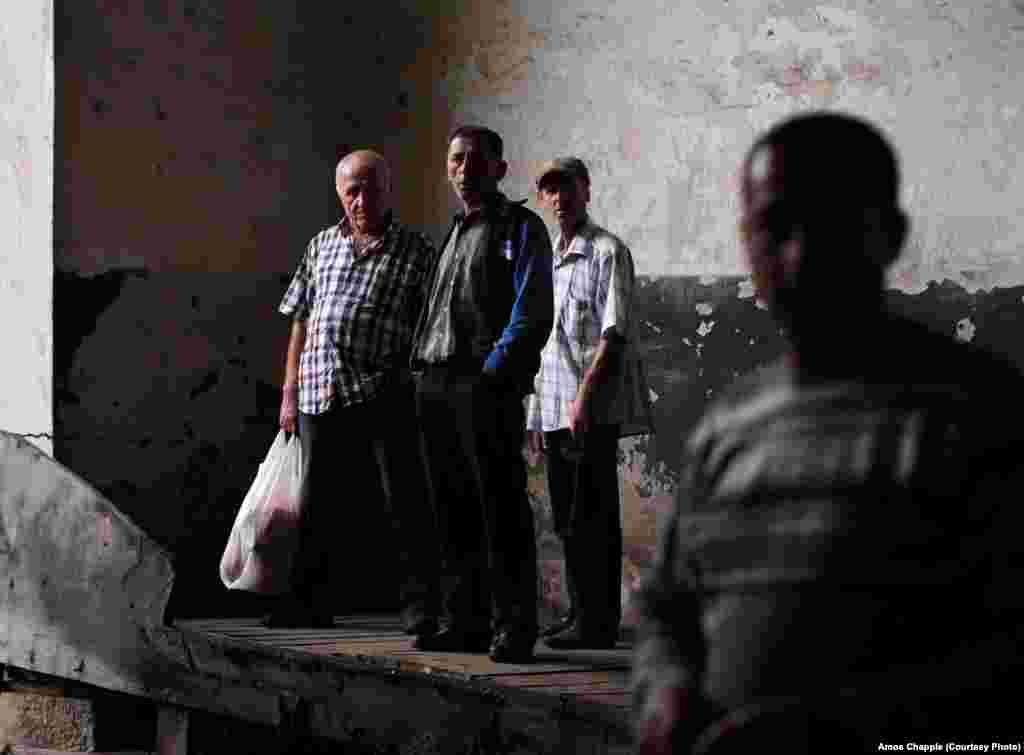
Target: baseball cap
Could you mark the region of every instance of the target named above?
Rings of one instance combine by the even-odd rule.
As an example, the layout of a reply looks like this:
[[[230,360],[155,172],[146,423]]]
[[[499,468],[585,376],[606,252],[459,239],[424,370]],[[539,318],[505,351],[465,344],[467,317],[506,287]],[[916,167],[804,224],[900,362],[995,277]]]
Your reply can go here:
[[[542,167],[536,180],[536,185],[538,189],[546,178],[555,174],[559,174],[573,178],[578,178],[589,184],[590,182],[589,172],[583,161],[575,157],[559,157],[546,162]]]

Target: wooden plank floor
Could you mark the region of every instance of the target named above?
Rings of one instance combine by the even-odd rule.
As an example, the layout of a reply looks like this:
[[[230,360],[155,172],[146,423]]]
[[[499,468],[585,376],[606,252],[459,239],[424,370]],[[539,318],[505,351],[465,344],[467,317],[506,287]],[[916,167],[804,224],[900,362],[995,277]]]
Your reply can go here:
[[[414,649],[412,638],[402,633],[398,619],[392,616],[337,616],[333,629],[267,629],[256,619],[214,619],[181,621],[176,624],[183,629],[220,638],[222,642],[238,641],[239,648],[253,644],[318,656],[342,657],[347,660],[399,669],[407,672],[446,676],[504,689],[516,689],[614,708],[615,718],[624,717],[629,702],[628,685],[632,650],[629,642],[620,642],[614,650],[553,651],[538,641],[534,662],[529,664],[497,664],[484,654],[420,652]]]

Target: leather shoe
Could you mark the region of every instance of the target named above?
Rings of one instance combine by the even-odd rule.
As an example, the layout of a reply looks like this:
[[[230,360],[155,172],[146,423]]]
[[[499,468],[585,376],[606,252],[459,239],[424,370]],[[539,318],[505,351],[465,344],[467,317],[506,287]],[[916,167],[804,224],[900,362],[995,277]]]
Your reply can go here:
[[[422,616],[404,625],[404,630],[405,634],[418,636],[433,635],[437,633],[439,629],[438,621],[435,617],[429,616]]]
[[[501,630],[495,635],[490,647],[490,658],[494,661],[500,663],[528,663],[533,660],[535,636],[531,635],[516,633],[509,630]]]
[[[615,647],[618,639],[616,634],[606,631],[584,631],[577,624],[573,624],[562,632],[546,638],[545,643],[549,648],[556,649],[611,649]]]
[[[559,633],[567,629],[574,623],[575,619],[574,615],[570,612],[555,621],[540,632],[541,637],[546,638]]]
[[[423,651],[480,653],[488,650],[489,634],[480,632],[468,632],[455,627],[448,627],[436,633],[419,635],[414,643],[415,649]]]

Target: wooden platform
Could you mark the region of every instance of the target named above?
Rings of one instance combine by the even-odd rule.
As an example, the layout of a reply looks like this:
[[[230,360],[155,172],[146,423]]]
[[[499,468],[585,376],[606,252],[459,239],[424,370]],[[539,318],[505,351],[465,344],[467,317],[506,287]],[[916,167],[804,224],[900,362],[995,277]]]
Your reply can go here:
[[[632,647],[625,641],[613,650],[552,651],[538,642],[535,661],[529,664],[496,664],[484,654],[419,652],[414,649],[412,638],[402,633],[396,618],[389,616],[338,617],[334,629],[273,630],[262,627],[256,619],[217,619],[180,621],[175,626],[183,638],[192,666],[201,674],[265,692],[272,687],[295,694],[296,708],[306,708],[294,716],[306,730],[340,739],[352,738],[354,731],[379,743],[400,747],[427,737],[447,753],[449,746],[492,737],[504,744],[517,741],[524,752],[629,752],[628,686]]]

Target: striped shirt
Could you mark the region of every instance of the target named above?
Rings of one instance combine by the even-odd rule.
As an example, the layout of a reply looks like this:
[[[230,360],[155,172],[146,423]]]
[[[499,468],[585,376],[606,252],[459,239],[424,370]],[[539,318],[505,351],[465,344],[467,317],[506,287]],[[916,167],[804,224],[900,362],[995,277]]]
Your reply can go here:
[[[963,659],[982,686],[992,664],[1006,661],[980,648],[1004,631],[1017,632],[1024,613],[1020,598],[1019,527],[1015,526],[1024,476],[1024,422],[1018,405],[1024,378],[1006,364],[894,317],[863,326],[876,337],[874,358],[851,380],[807,382],[782,362],[748,377],[707,412],[688,441],[675,508],[662,528],[654,565],[634,599],[644,620],[634,666],[635,703],[642,709],[664,685],[695,687],[718,702],[733,704],[753,694],[772,695],[846,686],[885,690],[891,663],[906,664],[903,682],[923,690],[945,684],[947,693],[968,681],[951,674],[928,675],[923,669],[944,667],[936,660],[977,644],[978,652]]]
[[[549,432],[569,427],[569,409],[595,356],[601,339],[613,333],[626,341],[621,368],[595,391],[591,405],[591,418],[595,424],[620,424],[622,436],[652,432],[651,408],[643,364],[634,351],[632,338],[633,306],[635,279],[634,265],[630,250],[620,239],[586,218],[572,238],[567,240],[560,233],[556,239],[553,270],[555,323],[541,356],[541,366],[535,380],[535,393],[531,396],[527,414],[527,429]]]
[[[380,242],[360,251],[355,250],[347,220],[324,230],[311,240],[277,311],[307,323],[307,334],[299,365],[299,412],[321,415],[336,403],[342,407],[373,399],[396,370],[407,368],[412,335],[424,301],[424,288],[437,257],[430,240],[392,220]]]

